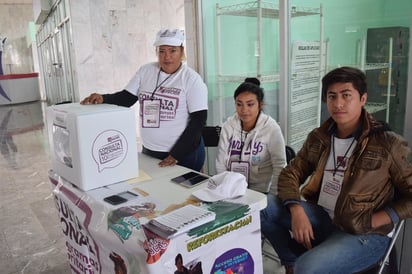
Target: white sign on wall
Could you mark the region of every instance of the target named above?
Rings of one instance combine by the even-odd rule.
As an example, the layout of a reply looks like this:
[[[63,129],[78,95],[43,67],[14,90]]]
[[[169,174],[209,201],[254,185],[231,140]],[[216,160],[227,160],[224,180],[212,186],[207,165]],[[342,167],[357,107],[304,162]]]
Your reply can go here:
[[[290,109],[288,124],[288,138],[287,143],[297,151],[300,149],[308,134],[314,128],[319,126],[320,120],[320,97],[321,99],[320,88],[321,65],[320,56],[320,43],[317,41],[294,41],[292,50],[291,77]]]

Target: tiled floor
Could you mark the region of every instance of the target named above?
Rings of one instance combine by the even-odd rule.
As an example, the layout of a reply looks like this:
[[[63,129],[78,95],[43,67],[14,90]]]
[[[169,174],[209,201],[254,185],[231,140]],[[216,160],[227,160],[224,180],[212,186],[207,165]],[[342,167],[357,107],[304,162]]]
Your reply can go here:
[[[0,208],[1,212],[0,219],[0,273],[70,273],[66,257],[66,252],[49,183],[47,177],[47,171],[49,167],[47,134],[43,123],[42,106],[41,102],[35,102],[10,106],[0,106],[0,147],[1,151],[0,162],[1,176],[0,174],[1,189]]]
[[[44,124],[43,116],[45,105],[39,102],[7,106],[0,106],[0,182],[1,186],[0,199],[0,273],[4,274],[25,273],[59,274],[71,273],[67,261],[65,243],[57,215],[51,190],[47,176],[47,171],[50,167],[47,134]],[[264,273],[283,273],[277,262],[264,256]],[[271,250],[266,244],[265,249]]]

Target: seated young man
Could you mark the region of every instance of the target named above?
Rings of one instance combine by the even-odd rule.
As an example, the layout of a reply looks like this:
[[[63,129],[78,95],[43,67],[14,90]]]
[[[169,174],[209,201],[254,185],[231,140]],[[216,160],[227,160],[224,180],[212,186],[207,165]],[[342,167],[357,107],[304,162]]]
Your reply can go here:
[[[374,119],[364,108],[367,98],[367,89],[365,73],[355,68],[341,67],[328,72],[322,79],[322,100],[326,101],[330,118],[319,127],[310,132],[304,144],[294,159],[280,174],[278,185],[278,196],[268,194],[268,207],[261,212],[262,232],[270,241],[280,258],[288,273],[352,273],[363,270],[375,263],[384,255],[390,240],[388,235],[398,221],[412,216],[412,166],[407,160],[410,150],[406,141],[383,124]],[[399,199],[393,199],[395,189],[399,195]]]

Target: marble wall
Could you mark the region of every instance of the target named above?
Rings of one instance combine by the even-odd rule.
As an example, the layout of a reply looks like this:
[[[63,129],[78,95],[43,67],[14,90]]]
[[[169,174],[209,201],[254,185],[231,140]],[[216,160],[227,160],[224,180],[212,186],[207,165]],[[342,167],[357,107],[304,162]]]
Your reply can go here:
[[[72,30],[72,37],[79,96],[83,98],[91,92],[110,92],[122,90],[139,67],[145,63],[156,60],[156,55],[153,43],[158,30],[165,27],[185,29],[185,21],[184,0],[103,0],[89,0],[87,1],[70,1],[70,22]]]
[[[33,21],[33,14],[32,5],[22,4],[0,4],[0,37],[7,37],[7,38],[3,51],[2,58],[3,74],[9,74],[26,73],[33,72],[33,63],[32,52],[29,44],[27,41],[26,36],[29,25],[29,21]]]

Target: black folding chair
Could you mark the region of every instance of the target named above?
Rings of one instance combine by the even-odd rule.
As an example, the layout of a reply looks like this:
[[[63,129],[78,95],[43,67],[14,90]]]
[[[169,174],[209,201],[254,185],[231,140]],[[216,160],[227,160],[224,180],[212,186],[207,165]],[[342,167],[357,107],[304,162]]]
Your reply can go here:
[[[296,156],[296,154],[293,148],[287,145],[286,144],[285,150],[286,148],[286,161],[288,165],[292,159]]]
[[[212,151],[211,153],[208,148],[218,147],[218,144],[220,136],[221,128],[220,126],[205,126],[202,131],[202,136],[206,149],[206,157],[209,158],[209,155],[214,155]],[[211,175],[209,171],[207,163],[206,163],[202,170],[205,171]]]
[[[395,227],[393,234],[392,234],[390,243],[384,256],[376,263],[366,269],[356,273],[357,274],[378,274],[387,273],[394,274],[399,272],[397,265],[397,255],[396,248],[394,248],[396,242],[400,233],[404,226],[405,220],[401,220]]]
[[[202,131],[202,136],[206,147],[215,147],[218,145],[221,129],[221,127],[219,126],[205,126]]]

